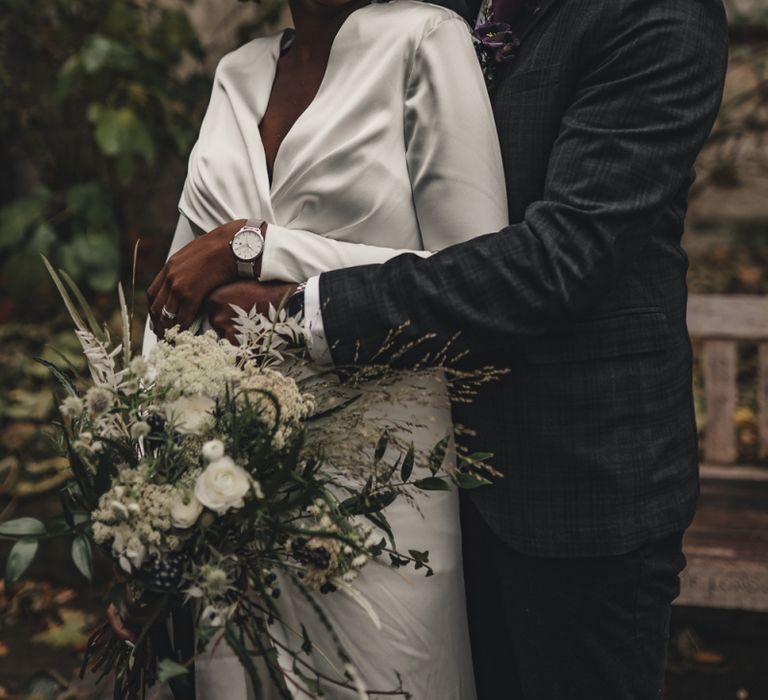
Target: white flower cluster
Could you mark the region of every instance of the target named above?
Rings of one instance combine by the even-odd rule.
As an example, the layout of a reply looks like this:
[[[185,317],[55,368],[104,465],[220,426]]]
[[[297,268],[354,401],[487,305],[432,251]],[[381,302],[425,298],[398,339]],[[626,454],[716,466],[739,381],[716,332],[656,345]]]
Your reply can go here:
[[[236,357],[233,346],[226,341],[219,339],[213,330],[199,335],[174,328],[166,332],[165,340],[158,343],[150,353],[148,373],[158,390],[166,391],[170,401],[183,396],[190,397],[203,396],[213,400],[222,396],[228,384],[236,381],[239,377],[239,371],[236,365]]]
[[[82,414],[85,408],[85,404],[81,398],[76,396],[67,396],[60,406],[61,414],[66,418],[79,418]]]
[[[240,388],[251,403],[258,404],[267,420],[274,424],[276,418],[275,401],[279,407],[280,415],[280,424],[276,431],[273,441],[275,447],[280,450],[287,445],[292,434],[315,409],[314,399],[311,395],[302,393],[293,378],[271,369],[259,369],[248,363],[244,368],[240,384]]]
[[[310,556],[302,556],[300,551],[298,557],[304,566],[302,580],[303,584],[310,590],[324,592],[329,583],[342,582],[349,584],[357,578],[361,569],[371,560],[365,550],[372,545],[372,530],[358,523],[353,529],[343,531],[345,538],[353,542],[356,546],[331,536],[315,536],[301,543],[301,549]],[[329,505],[319,498],[306,512],[316,520],[316,525],[313,529],[317,529],[330,533],[341,533],[340,528],[334,523],[329,514]],[[289,542],[289,548],[295,548],[295,539]],[[319,552],[323,553],[321,557],[314,556]]]
[[[176,488],[169,484],[153,484],[148,479],[148,470],[144,464],[134,469],[125,466],[120,469],[111,489],[101,496],[98,507],[92,514],[94,540],[99,544],[111,542],[112,553],[126,572],[141,568],[148,555],[153,554],[161,555],[178,549],[181,543],[180,539],[170,532],[173,526],[170,509]]]

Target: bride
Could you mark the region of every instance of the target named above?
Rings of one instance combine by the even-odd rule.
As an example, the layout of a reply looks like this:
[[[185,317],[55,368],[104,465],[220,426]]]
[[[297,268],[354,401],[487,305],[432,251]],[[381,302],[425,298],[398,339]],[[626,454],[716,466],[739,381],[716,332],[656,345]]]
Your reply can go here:
[[[327,270],[384,261],[403,253],[425,254],[507,225],[506,199],[500,154],[488,96],[466,23],[450,10],[411,0],[372,4],[364,0],[290,0],[295,29],[254,40],[221,59],[179,205],[180,215],[168,261],[149,289],[153,328],[159,333],[176,323],[187,326],[209,298],[250,308],[248,277],[296,284]],[[386,511],[400,549],[429,549],[434,577],[369,565],[355,584],[382,619],[379,631],[356,602],[340,594],[326,595],[321,601],[366,687],[389,690],[397,685],[397,672],[414,700],[475,699],[463,588],[457,493],[436,492],[416,496],[418,508],[397,502]],[[441,383],[428,386],[429,406],[422,401],[390,407],[399,420],[417,426],[407,438],[426,451],[452,430],[448,397]],[[206,700],[247,698],[251,694],[237,659],[222,650],[198,662],[197,694]],[[282,618],[310,622],[316,617],[305,611],[306,601],[286,590],[278,601]],[[308,630],[319,651],[327,640],[322,626]],[[320,669],[333,669],[333,660],[317,652],[311,662]],[[355,691],[326,688],[326,698],[355,698]],[[299,678],[290,687],[296,698],[306,698]],[[144,347],[152,344],[155,335],[148,330]]]

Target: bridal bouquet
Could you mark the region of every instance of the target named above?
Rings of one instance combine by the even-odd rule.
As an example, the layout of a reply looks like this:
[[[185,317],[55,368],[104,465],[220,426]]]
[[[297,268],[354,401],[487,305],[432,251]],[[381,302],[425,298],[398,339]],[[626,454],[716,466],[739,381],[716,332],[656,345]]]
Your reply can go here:
[[[346,662],[341,679],[320,678],[307,659],[313,643],[302,624],[299,653],[270,631],[280,618],[277,602],[286,585],[305,598],[329,632],[320,594],[350,595],[376,620],[374,612],[353,585],[360,570],[369,565],[412,566],[430,575],[428,552],[398,551],[383,509],[413,489],[449,489],[452,482],[468,489],[487,482],[478,474],[484,455],[463,458],[463,468],[447,474],[442,466],[450,438],[440,441],[429,455],[421,455],[383,429],[365,450],[356,441],[339,439],[365,424],[366,397],[362,394],[342,399],[303,363],[290,363],[291,348],[303,333],[301,323],[276,310],[269,319],[237,309],[241,346],[234,347],[211,332],[169,331],[146,357],[131,355],[130,314],[120,289],[123,331],[118,343],[97,323],[73,282],[48,267],[72,317],[91,375],[79,384],[53,365],[49,366],[67,392],[60,404],[59,435],[73,475],[60,494],[66,527],[26,517],[0,524],[0,534],[18,539],[8,560],[6,576],[18,579],[34,557],[39,539],[59,534],[73,536],[72,557],[80,571],[91,579],[95,548],[110,556],[117,574],[110,600],[119,612],[139,608],[141,624],[132,642],[119,639],[106,622],[91,637],[85,663],[102,676],[115,674],[115,698],[139,698],[156,682],[169,681],[176,697],[194,697],[194,656],[223,642],[233,648],[259,697],[265,671],[289,699],[287,669],[309,695],[321,696],[321,682],[362,691],[354,668]],[[340,644],[337,653],[343,661],[348,658]]]

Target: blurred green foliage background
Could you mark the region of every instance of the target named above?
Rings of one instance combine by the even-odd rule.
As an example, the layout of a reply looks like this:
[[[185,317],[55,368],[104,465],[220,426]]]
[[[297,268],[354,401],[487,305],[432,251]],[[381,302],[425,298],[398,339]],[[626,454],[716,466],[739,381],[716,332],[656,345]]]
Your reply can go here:
[[[113,292],[119,277],[128,273],[136,240],[167,242],[187,156],[195,140],[210,92],[209,55],[187,12],[191,3],[166,3],[131,0],[1,0],[0,5],[0,163],[0,255],[3,261],[0,294],[19,300],[47,285],[39,255],[46,254],[85,288],[94,292]],[[283,4],[277,0],[252,13],[236,29],[235,40],[251,36],[275,24]],[[227,0],[234,11],[238,3]]]

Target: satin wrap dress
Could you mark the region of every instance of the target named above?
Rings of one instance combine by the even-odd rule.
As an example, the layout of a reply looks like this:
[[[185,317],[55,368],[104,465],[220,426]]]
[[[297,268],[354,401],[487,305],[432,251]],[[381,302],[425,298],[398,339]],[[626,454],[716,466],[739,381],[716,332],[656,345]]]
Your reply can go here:
[[[325,75],[315,98],[294,124],[279,148],[270,180],[258,127],[269,101],[281,47],[282,33],[256,39],[224,57],[217,68],[210,103],[189,161],[188,175],[179,204],[180,217],[170,254],[187,244],[196,235],[238,218],[264,219],[270,227],[262,265],[262,280],[302,281],[332,269],[383,262],[401,254],[426,255],[481,234],[495,232],[507,224],[506,192],[499,147],[489,100],[466,23],[448,9],[409,0],[364,5],[349,16],[334,39]],[[369,564],[355,584],[382,620],[378,630],[356,601],[338,592],[320,600],[367,687],[386,690],[396,686],[396,671],[415,700],[475,699],[464,598],[458,499],[454,491],[417,495],[417,506],[396,502],[385,511],[401,549],[429,550],[435,576]],[[415,426],[409,438],[425,451],[453,429],[445,385],[424,377],[424,400],[388,408]],[[222,645],[197,663],[198,698],[235,700],[253,695],[233,653]],[[286,590],[279,601],[284,619],[307,625],[317,648],[329,654],[313,653],[312,664],[334,675],[333,647],[301,597]],[[327,687],[326,698],[356,698],[355,692]],[[147,331],[145,351],[154,343],[154,335]],[[296,698],[308,697],[294,687]]]

